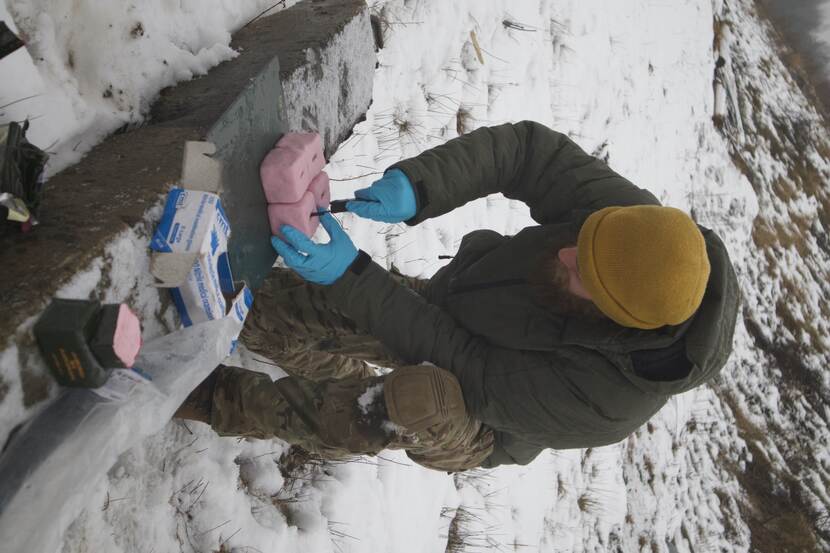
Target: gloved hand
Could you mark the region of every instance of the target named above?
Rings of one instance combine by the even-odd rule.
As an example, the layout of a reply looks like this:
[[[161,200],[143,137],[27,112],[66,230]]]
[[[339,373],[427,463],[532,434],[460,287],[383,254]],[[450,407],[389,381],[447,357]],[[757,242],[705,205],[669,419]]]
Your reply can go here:
[[[412,184],[404,172],[398,169],[393,169],[386,172],[383,177],[375,182],[368,188],[360,189],[355,192],[355,196],[358,200],[351,201],[346,204],[347,210],[362,217],[382,222],[393,223],[405,221],[413,217],[416,213],[417,207],[416,198]]]
[[[287,266],[294,270],[304,279],[314,283],[328,285],[333,283],[343,275],[358,255],[358,251],[349,237],[330,213],[320,215],[320,222],[330,236],[330,241],[325,244],[317,244],[295,228],[285,224],[280,228],[286,240],[272,235],[271,242],[273,247],[284,260]]]

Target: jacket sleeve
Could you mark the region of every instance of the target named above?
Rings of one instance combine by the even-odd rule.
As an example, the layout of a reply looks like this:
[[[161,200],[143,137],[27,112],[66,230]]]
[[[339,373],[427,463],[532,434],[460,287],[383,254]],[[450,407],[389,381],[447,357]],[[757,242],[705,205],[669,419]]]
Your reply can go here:
[[[426,361],[451,371],[458,377],[462,376],[466,367],[486,362],[490,346],[486,340],[472,335],[441,308],[428,302],[418,294],[395,281],[387,271],[371,260],[367,254],[361,251],[349,270],[331,286],[329,296],[337,307],[361,328],[377,338],[387,347],[408,363],[415,364]]]
[[[602,161],[586,153],[565,135],[532,121],[524,121],[520,123],[481,128],[391,166],[406,173],[415,189],[418,206],[417,214],[406,223],[412,225],[448,212],[472,200],[499,192],[509,198],[521,200],[529,206],[534,220],[541,224],[561,221],[572,210],[594,211],[612,205],[660,204],[650,192],[636,186],[612,170]]]
[[[472,334],[455,322],[452,316],[394,280],[386,271],[361,252],[353,267],[331,286],[331,301],[347,315],[408,363],[430,362],[453,373],[461,384],[467,409],[476,418],[496,430],[510,434],[543,447],[583,447],[575,444],[599,445],[612,442],[620,419],[615,406],[601,406],[591,397],[598,387],[603,388],[600,398],[618,398],[624,385],[623,378],[617,370],[588,371],[566,355],[560,356],[553,367],[549,357],[495,346]]]

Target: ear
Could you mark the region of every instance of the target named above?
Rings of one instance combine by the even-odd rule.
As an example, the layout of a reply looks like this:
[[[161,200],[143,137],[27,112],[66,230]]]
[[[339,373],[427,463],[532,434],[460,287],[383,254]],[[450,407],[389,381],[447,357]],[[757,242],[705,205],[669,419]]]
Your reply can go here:
[[[569,247],[560,249],[557,255],[560,261],[571,271],[577,271],[577,247]]]
[[[577,247],[567,247],[559,250],[558,257],[561,263],[567,268],[569,276],[568,289],[569,292],[581,298],[591,300],[591,295],[585,288],[579,274],[577,260]]]

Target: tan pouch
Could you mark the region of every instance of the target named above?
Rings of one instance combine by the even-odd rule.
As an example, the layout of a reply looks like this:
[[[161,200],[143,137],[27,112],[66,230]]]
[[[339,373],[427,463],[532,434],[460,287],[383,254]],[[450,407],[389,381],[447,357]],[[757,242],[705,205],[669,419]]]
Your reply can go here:
[[[465,416],[465,406],[459,381],[448,371],[434,366],[421,365],[401,368],[386,376],[384,387],[384,397],[389,417],[392,422],[411,432],[418,432],[453,419]]]

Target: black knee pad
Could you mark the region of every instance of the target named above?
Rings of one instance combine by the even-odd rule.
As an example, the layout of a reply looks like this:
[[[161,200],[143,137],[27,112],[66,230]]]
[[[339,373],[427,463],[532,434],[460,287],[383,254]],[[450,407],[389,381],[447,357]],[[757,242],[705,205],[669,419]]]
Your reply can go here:
[[[445,423],[456,418],[465,416],[466,411],[460,384],[453,374],[446,370],[434,366],[421,365],[400,368],[385,377],[384,390],[384,398],[390,420],[410,432],[419,432],[437,424]]]

